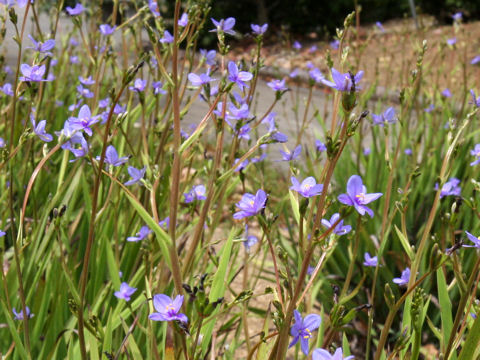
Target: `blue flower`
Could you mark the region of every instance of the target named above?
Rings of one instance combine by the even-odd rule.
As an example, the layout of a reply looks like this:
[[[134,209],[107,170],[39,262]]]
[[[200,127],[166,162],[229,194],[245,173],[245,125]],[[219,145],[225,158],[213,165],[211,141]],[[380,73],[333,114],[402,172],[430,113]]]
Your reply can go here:
[[[241,210],[233,215],[234,219],[241,219],[246,217],[253,216],[257,214],[264,209],[266,204],[267,198],[267,194],[260,188],[255,195],[249,193],[245,193],[240,200],[235,206]]]
[[[327,350],[320,348],[313,350],[312,356],[312,360],[349,360],[354,359],[354,356],[351,356],[343,357],[343,349],[341,348],[337,348],[334,354],[332,356]]]
[[[243,88],[247,86],[244,82],[249,81],[253,78],[253,74],[249,72],[243,71],[239,71],[238,66],[232,61],[231,60],[228,64],[228,74],[229,72],[228,80],[237,84],[243,92]]]
[[[382,193],[376,193],[366,194],[366,188],[363,184],[361,177],[357,175],[352,175],[349,179],[347,183],[347,194],[342,194],[338,196],[338,200],[342,203],[349,206],[354,206],[357,211],[360,215],[365,215],[366,212],[369,216],[373,218],[373,211],[365,205],[377,199],[383,195]]]
[[[364,255],[364,260],[363,265],[369,267],[376,267],[378,263],[378,259],[377,256],[375,256],[371,257],[369,253],[367,251]]]
[[[364,72],[360,71],[354,76],[349,73],[341,73],[334,68],[331,69],[332,78],[333,82],[326,80],[322,80],[323,84],[324,84],[337,90],[343,92],[348,92],[352,91],[353,86],[355,83],[355,91],[361,90],[360,89],[359,83],[363,76]],[[353,81],[351,80],[353,76]]]
[[[289,161],[296,160],[300,155],[302,149],[301,145],[298,145],[293,151],[293,152],[288,151],[290,150],[284,151],[280,150],[280,152],[282,155],[282,161]]]
[[[120,286],[120,290],[114,292],[114,296],[120,299],[123,299],[128,302],[133,294],[137,289],[129,286],[128,283],[124,282],[122,282]]]
[[[235,31],[233,29],[234,26],[236,21],[234,17],[230,17],[226,19],[222,19],[219,21],[214,20],[216,19],[211,18],[211,20],[215,26],[216,28],[209,31],[212,32],[223,32],[227,34],[234,35],[235,35]]]
[[[12,311],[14,315],[14,320],[24,320],[24,316],[22,308],[18,313],[14,307],[12,310]],[[35,316],[34,315],[33,312],[32,314],[28,306],[26,306],[26,314],[28,319],[29,319]]]
[[[127,170],[132,179],[124,183],[124,185],[129,186],[139,182],[141,180],[142,180],[145,174],[146,170],[146,166],[145,165],[142,169],[138,169],[134,167],[130,166],[128,166]]]
[[[162,294],[158,294],[153,296],[153,303],[154,307],[157,312],[153,313],[149,315],[149,319],[156,321],[180,321],[184,323],[188,323],[188,317],[184,314],[179,312],[183,303],[184,296],[178,295],[173,301],[169,296]]]
[[[321,317],[316,314],[308,314],[303,320],[300,313],[296,310],[294,310],[295,323],[291,327],[290,333],[293,337],[293,339],[289,345],[289,348],[293,346],[300,340],[301,349],[306,356],[309,352],[309,340],[312,336],[312,331],[316,330],[320,326],[321,322]]]
[[[152,233],[152,230],[149,229],[148,226],[142,226],[139,231],[140,232],[137,232],[135,236],[126,237],[128,238],[126,240],[130,242],[136,242],[140,241],[144,239],[150,234]]]
[[[301,184],[299,182],[295,177],[291,177],[291,181],[293,185],[289,188],[297,192],[305,198],[309,198],[318,195],[322,192],[323,188],[323,184],[317,184],[314,177],[308,177],[303,180]]]
[[[333,231],[334,234],[341,236],[346,234],[350,232],[351,230],[351,226],[349,225],[343,225],[343,220],[340,220]],[[340,213],[336,213],[331,216],[330,220],[322,219],[321,222],[324,227],[328,229],[329,229],[337,222],[340,217]]]
[[[394,278],[393,281],[394,283],[399,285],[400,286],[406,286],[408,283],[410,278],[411,272],[409,267],[407,267],[404,271],[403,269],[401,276],[398,278]]]

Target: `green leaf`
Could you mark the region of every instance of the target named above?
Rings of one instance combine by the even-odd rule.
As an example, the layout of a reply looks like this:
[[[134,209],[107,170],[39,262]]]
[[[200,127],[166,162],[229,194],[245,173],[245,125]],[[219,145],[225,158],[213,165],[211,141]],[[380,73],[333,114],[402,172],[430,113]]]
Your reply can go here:
[[[443,270],[440,268],[436,270],[437,275],[437,279],[438,295],[440,306],[440,312],[442,324],[442,334],[443,334],[441,343],[442,351],[446,351],[445,350],[446,345],[444,341],[449,339],[452,329],[453,325],[452,314],[452,307],[448,292],[447,286]],[[452,353],[451,360],[456,360],[456,354]]]
[[[396,225],[394,225],[395,229],[396,232],[405,251],[412,262],[415,256],[407,238],[406,237],[400,230]]]
[[[469,331],[458,360],[467,360],[478,359],[474,357],[479,348],[480,340],[480,317],[477,317],[473,325]]]
[[[291,204],[294,217],[298,225],[300,223],[300,219],[299,206],[298,200],[293,193],[294,192],[290,190],[289,192],[289,196]]]

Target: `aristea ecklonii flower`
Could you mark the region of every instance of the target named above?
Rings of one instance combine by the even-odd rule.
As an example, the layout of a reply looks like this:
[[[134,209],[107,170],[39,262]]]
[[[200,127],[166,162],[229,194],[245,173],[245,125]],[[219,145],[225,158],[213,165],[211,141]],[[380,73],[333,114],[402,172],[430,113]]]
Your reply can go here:
[[[30,117],[31,122],[33,127],[33,131],[41,140],[45,142],[49,142],[53,140],[53,138],[51,134],[46,133],[45,128],[46,124],[46,120],[42,120],[37,124],[36,122],[33,114],[31,114]]]
[[[372,112],[373,125],[378,125],[382,127],[387,124],[396,123],[397,119],[395,116],[395,109],[392,107],[388,107],[383,114],[378,114],[380,115],[374,114]]]
[[[480,107],[480,96],[478,97],[477,98],[473,89],[470,90],[470,91],[472,98],[472,102],[471,102],[474,106],[479,107]]]
[[[46,66],[45,65],[37,66],[39,65],[30,66],[27,64],[21,64],[20,69],[23,75],[20,79],[19,77],[20,81],[29,82],[37,82],[50,81],[47,79],[42,79],[45,74],[46,70]]]
[[[323,188],[323,184],[317,184],[314,177],[308,177],[300,183],[295,177],[291,177],[292,186],[289,188],[297,192],[305,198],[309,198],[318,195],[322,192]]]
[[[371,257],[369,253],[367,251],[364,255],[364,260],[363,265],[369,267],[376,267],[378,263],[378,259],[377,256],[375,256]]]
[[[253,216],[257,214],[264,209],[266,204],[267,198],[267,194],[260,188],[255,195],[249,193],[245,193],[240,201],[235,206],[241,210],[233,214],[233,218],[238,220],[246,217]]]
[[[182,27],[186,27],[188,24],[188,15],[187,13],[183,13],[178,21],[178,25]]]
[[[251,28],[254,34],[258,35],[262,35],[266,32],[268,28],[268,24],[266,23],[262,25],[261,26],[256,24],[251,24]]]
[[[141,180],[142,180],[145,174],[146,170],[146,166],[145,165],[142,169],[138,169],[134,167],[130,166],[128,166],[127,170],[132,179],[124,183],[125,186],[129,186],[139,182]]]
[[[442,198],[445,196],[460,196],[461,191],[461,187],[459,186],[460,182],[460,180],[456,178],[452,177],[443,185],[440,194],[440,198]],[[436,182],[434,190],[438,190],[438,182],[437,184]]]
[[[147,80],[144,80],[140,78],[138,78],[134,81],[134,85],[129,87],[130,90],[132,91],[139,92],[143,92],[147,84]]]
[[[372,210],[365,205],[377,199],[383,195],[382,193],[375,193],[367,194],[366,188],[363,184],[361,177],[357,175],[352,175],[349,179],[347,183],[347,194],[342,194],[338,196],[338,200],[342,203],[349,206],[354,206],[357,211],[361,216],[367,213],[373,218],[374,214]]]
[[[70,16],[75,16],[81,14],[85,9],[81,3],[77,3],[74,8],[68,6],[65,8],[67,12]]]
[[[285,79],[280,80],[276,79],[273,80],[267,83],[267,87],[268,86],[273,90],[277,92],[278,91],[285,91],[289,89],[285,86]]]
[[[342,348],[338,348],[336,349],[334,354],[332,356],[327,350],[320,348],[313,350],[312,356],[312,360],[350,360],[355,358],[351,355],[346,357],[343,357],[343,350]]]
[[[113,145],[109,145],[106,150],[105,161],[106,164],[109,164],[115,167],[122,165],[128,161],[130,157],[119,157],[117,152],[114,146]],[[100,160],[100,156],[97,156],[96,160]]]
[[[472,166],[476,165],[480,163],[480,143],[478,144],[476,144],[473,150],[470,151],[471,155],[475,156],[477,159],[471,163],[470,162],[470,166]]]
[[[333,233],[339,236],[345,235],[351,231],[351,226],[349,225],[343,225],[343,220],[340,220],[333,231]],[[331,216],[330,220],[323,219],[322,218],[321,223],[325,228],[329,229],[337,222],[340,217],[340,213],[336,213]]]
[[[331,70],[332,78],[333,82],[326,80],[322,80],[323,84],[324,84],[337,90],[343,92],[348,92],[352,91],[353,82],[352,81],[352,75],[349,73],[341,73],[333,67]],[[353,80],[355,84],[355,91],[361,90],[360,89],[359,83],[362,78],[364,73],[363,71],[359,71],[356,75],[353,76]]]
[[[188,193],[184,193],[185,201],[185,203],[190,203],[194,201],[195,200],[206,200],[206,189],[204,185],[197,185],[192,187],[192,188]]]
[[[179,312],[183,303],[184,296],[178,294],[173,301],[169,296],[162,294],[158,294],[153,296],[153,303],[154,307],[157,312],[155,312],[149,315],[149,319],[156,321],[179,321],[184,323],[188,323],[188,317],[184,314]]]
[[[296,310],[294,310],[295,323],[291,327],[290,333],[293,337],[293,339],[289,345],[289,348],[293,346],[300,340],[300,343],[302,351],[307,356],[309,352],[309,340],[312,336],[312,331],[316,330],[320,326],[321,322],[321,317],[316,314],[309,314],[303,319],[300,313]]]
[[[40,53],[44,53],[47,55],[52,56],[52,53],[49,51],[52,50],[55,46],[55,40],[53,39],[49,39],[43,42],[37,41],[29,34],[28,36],[29,38],[32,42],[34,46],[32,47],[28,47],[26,48],[33,49]]]
[[[249,72],[243,71],[239,71],[238,66],[232,61],[231,60],[228,64],[228,80],[237,84],[243,92],[243,88],[247,86],[244,82],[249,81],[253,78],[253,74]]]
[[[99,26],[99,29],[102,35],[105,36],[109,36],[113,34],[116,29],[116,26],[113,26],[113,27],[108,24],[103,24]]]
[[[83,105],[80,109],[77,117],[71,117],[69,120],[70,125],[73,130],[83,130],[87,135],[92,136],[93,132],[91,126],[99,121],[98,116],[92,116],[90,109],[88,105]]]
[[[296,160],[300,155],[302,149],[301,145],[298,145],[293,151],[293,152],[288,151],[290,150],[285,151],[279,150],[282,156],[282,160],[280,161],[289,161]]]
[[[466,231],[465,232],[469,240],[475,244],[473,245],[463,245],[463,247],[475,247],[479,249],[480,249],[480,238],[477,237],[470,233]]]
[[[140,232],[137,232],[135,236],[126,237],[128,238],[126,240],[130,242],[136,242],[140,241],[144,239],[150,234],[152,233],[152,230],[149,229],[148,226],[142,226],[139,231]]]
[[[23,311],[21,308],[18,313],[14,307],[12,310],[12,311],[14,315],[14,320],[24,320],[24,316]],[[35,316],[34,315],[33,312],[32,314],[28,306],[26,306],[26,314],[28,319],[29,319]]]
[[[399,285],[400,286],[405,286],[408,284],[411,273],[410,268],[408,267],[404,270],[403,270],[401,275],[400,278],[394,278],[393,281],[394,283]]]
[[[227,34],[234,35],[235,35],[235,31],[233,29],[234,26],[236,21],[234,17],[230,17],[226,19],[222,19],[219,21],[214,20],[216,19],[211,18],[211,20],[215,26],[216,28],[209,31],[212,32],[223,32]]]
[[[114,292],[114,296],[120,299],[123,299],[128,302],[131,298],[131,295],[138,289],[129,286],[128,283],[124,282],[122,282],[120,286],[120,290]]]

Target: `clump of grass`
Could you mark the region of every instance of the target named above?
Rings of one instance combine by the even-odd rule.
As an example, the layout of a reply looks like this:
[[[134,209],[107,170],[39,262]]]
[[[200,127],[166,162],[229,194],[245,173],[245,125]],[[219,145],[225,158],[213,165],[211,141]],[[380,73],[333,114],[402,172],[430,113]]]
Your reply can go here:
[[[463,41],[431,49],[420,32],[414,33],[416,62],[403,65],[399,79],[379,72],[365,80],[361,66],[371,36],[383,36],[387,52],[389,35],[383,33],[361,38],[354,26],[355,13],[348,15],[337,33],[338,49],[325,53],[324,71],[310,68],[308,82],[295,84],[292,79],[263,79],[262,46],[267,26],[252,26],[251,40],[255,45],[251,62],[233,60],[229,39],[235,35],[235,18],[209,20],[210,2],[175,2],[174,19],[162,18],[162,1],[124,3],[116,1],[107,22],[102,21],[99,4],[69,8],[63,13],[63,1],[50,8],[51,28],[41,27],[40,2],[13,1],[1,6],[3,26],[13,31],[17,47],[12,63],[3,63],[0,131],[2,203],[0,242],[2,269],[0,299],[0,354],[16,359],[89,358],[179,359],[236,358],[257,359],[314,358],[412,358],[476,359],[479,355],[478,284],[480,276],[478,210],[476,168],[480,154],[475,124],[480,100],[469,95],[476,70],[465,57],[470,44]],[[198,50],[203,30],[217,35],[217,49]],[[439,87],[439,78],[460,75],[463,80],[447,90]],[[452,29],[459,37],[464,28],[458,15]],[[448,67],[437,59],[455,59],[458,65]],[[290,130],[284,119],[295,119],[295,131]],[[386,90],[377,92],[387,78]]]

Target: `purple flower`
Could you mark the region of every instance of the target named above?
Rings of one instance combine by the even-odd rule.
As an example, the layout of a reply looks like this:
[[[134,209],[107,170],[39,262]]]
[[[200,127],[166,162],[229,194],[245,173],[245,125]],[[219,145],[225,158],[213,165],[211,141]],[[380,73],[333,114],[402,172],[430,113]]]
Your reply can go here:
[[[337,39],[334,40],[329,43],[329,44],[332,49],[337,50],[338,50],[340,45],[340,41]]]
[[[74,8],[67,6],[66,9],[67,13],[71,16],[75,16],[81,14],[85,9],[81,3],[77,3]]]
[[[32,114],[30,114],[30,120],[32,124],[33,128],[33,132],[43,141],[45,142],[49,142],[53,140],[53,138],[51,134],[46,133],[45,128],[46,124],[46,120],[41,120],[37,125],[34,116],[32,112]]]
[[[454,21],[458,21],[462,20],[462,16],[463,16],[462,12],[457,12],[451,16]]]
[[[371,149],[367,147],[366,146],[363,150],[363,154],[366,156],[367,156],[371,153]]]
[[[148,5],[151,12],[152,12],[155,17],[159,17],[160,16],[160,12],[158,10],[158,5],[157,0],[149,0],[149,5]]]
[[[400,286],[405,286],[408,284],[410,276],[410,269],[408,266],[406,269],[402,271],[401,276],[401,277],[392,279],[394,280],[392,281]]]
[[[294,41],[293,46],[293,48],[297,49],[295,50],[300,50],[302,47],[301,43],[298,41]]]
[[[105,163],[111,165],[115,167],[122,165],[128,161],[129,157],[119,157],[117,152],[114,146],[113,145],[109,145],[106,150],[105,159]],[[100,160],[100,156],[97,156],[96,160]]]
[[[318,68],[313,68],[313,69],[309,71],[309,76],[317,83],[322,83],[325,79],[324,75],[321,72]]]
[[[46,40],[45,42],[38,42],[29,34],[28,36],[32,42],[34,46],[32,47],[26,47],[29,48],[33,49],[36,51],[40,53],[44,53],[51,56],[53,54],[49,51],[52,50],[55,46],[55,40],[53,39]]]
[[[170,219],[168,215],[167,217],[162,220],[159,222],[159,226],[164,229],[168,229],[170,223]]]
[[[0,91],[4,93],[5,95],[12,96],[14,95],[13,91],[13,87],[12,84],[8,83],[5,83],[1,88],[0,86]]]
[[[470,63],[473,65],[478,64],[476,63],[480,63],[480,55],[475,56],[473,59],[472,59]]]
[[[156,321],[180,321],[184,323],[188,323],[188,317],[184,314],[179,312],[183,303],[184,296],[178,295],[173,301],[169,296],[162,294],[158,294],[153,296],[153,303],[154,307],[157,312],[153,313],[149,315],[149,319]]]
[[[163,83],[161,81],[157,81],[152,83],[152,86],[154,90],[154,94],[156,95],[160,94],[164,94],[163,95],[167,93],[167,91],[163,89]]]
[[[147,80],[144,80],[140,78],[138,78],[134,81],[134,85],[129,87],[130,90],[132,91],[139,92],[137,93],[143,92],[147,84]]]
[[[68,120],[73,130],[83,130],[87,135],[92,136],[93,132],[91,126],[99,121],[97,116],[92,117],[90,109],[88,105],[83,105],[80,109],[77,117],[72,117]]]
[[[312,45],[309,49],[308,52],[311,53],[315,53],[313,52],[317,51],[318,47],[316,45]]]
[[[448,98],[452,96],[452,95],[449,89],[447,88],[445,88],[441,93],[442,96],[446,98]]]
[[[394,123],[398,120],[397,119],[395,115],[395,109],[392,107],[388,107],[383,114],[378,114],[380,115],[374,114],[372,112],[373,125],[378,125],[382,127],[387,124],[390,123]]]
[[[174,39],[173,35],[167,30],[165,30],[164,33],[163,37],[160,40],[161,43],[173,43]]]
[[[267,83],[267,84],[272,90],[277,91],[284,91],[288,89],[285,85],[285,79],[280,80],[276,79],[275,79]]]
[[[116,26],[113,26],[113,27],[108,24],[103,24],[99,26],[99,27],[101,34],[105,36],[109,36],[113,34],[116,29]]]
[[[303,319],[300,313],[296,310],[294,310],[295,323],[291,326],[290,334],[294,337],[289,345],[289,348],[296,344],[300,340],[301,349],[306,356],[309,352],[309,340],[312,336],[312,331],[316,330],[320,326],[321,322],[321,317],[316,314],[309,314]]]
[[[200,53],[202,57],[202,59],[205,59],[205,63],[210,66],[216,65],[215,64],[216,50],[210,50],[208,51],[204,49],[200,49]]]
[[[120,290],[114,292],[114,296],[120,299],[123,299],[128,302],[133,294],[137,289],[129,286],[126,282],[122,282],[120,286]]]
[[[278,131],[276,131],[271,134],[271,139],[276,142],[281,143],[286,143],[288,140],[288,136]]]
[[[7,233],[2,230],[0,230],[0,237],[2,237],[6,235],[6,234]]]
[[[130,242],[136,242],[140,241],[144,239],[150,234],[152,233],[152,230],[149,229],[148,226],[142,226],[138,232],[133,236],[127,237],[127,239],[126,240]]]
[[[188,15],[187,13],[183,13],[178,21],[178,25],[182,27],[186,27],[188,24]]]
[[[134,167],[130,166],[128,166],[127,170],[132,179],[124,183],[124,185],[129,186],[139,182],[141,180],[142,180],[145,174],[146,170],[146,166],[145,165],[142,169],[138,169]]]
[[[21,73],[22,71],[23,76],[19,78],[21,81],[30,82],[36,82],[47,81],[49,80],[43,79],[46,69],[45,65],[37,66],[39,65],[31,66],[27,65],[29,64],[22,64],[20,67]]]
[[[87,77],[89,78],[84,78],[80,76],[78,78],[81,84],[86,85],[84,86],[89,86],[95,84],[95,80],[93,80],[92,76]]]
[[[246,217],[253,216],[257,214],[264,209],[266,204],[267,198],[267,194],[260,188],[255,195],[249,193],[245,193],[242,197],[240,201],[235,206],[241,210],[237,212],[233,215],[233,219],[241,219]]]
[[[477,237],[466,231],[465,232],[469,240],[475,244],[473,245],[463,245],[463,247],[475,247],[479,249],[480,249],[480,238]]]
[[[343,350],[342,348],[338,348],[336,349],[334,354],[332,356],[327,350],[320,348],[318,348],[313,351],[312,356],[312,360],[350,360],[355,358],[351,355],[346,357],[343,357]]]
[[[299,70],[300,69],[296,68],[291,72],[290,71],[289,77],[292,78],[296,78],[298,76]]]
[[[432,111],[434,110],[435,106],[432,104],[431,104],[426,108],[423,110],[427,113],[433,112]]]
[[[322,83],[339,91],[346,92],[351,92],[353,86],[352,77],[355,84],[355,89],[356,91],[360,90],[359,83],[363,76],[364,72],[360,70],[354,77],[349,73],[341,73],[334,68],[332,68],[331,71],[333,82],[326,80],[322,80]]]
[[[478,97],[477,98],[473,89],[470,90],[470,91],[472,98],[472,102],[471,102],[474,106],[479,107],[480,107],[480,96]]]
[[[249,163],[248,159],[244,161],[241,164],[236,167],[234,171],[237,172],[242,171]],[[240,159],[238,158],[236,158],[234,162],[234,166],[235,165],[238,163]]]
[[[185,203],[190,203],[196,200],[200,201],[201,200],[206,200],[206,189],[204,185],[197,185],[192,187],[192,188],[188,193],[184,193],[185,201]]]
[[[404,154],[409,156],[413,154],[411,153],[413,153],[411,148],[407,148],[404,150]]]
[[[82,96],[86,98],[92,98],[94,95],[94,93],[87,88],[85,88],[81,85],[78,85],[76,89],[80,96]]]
[[[78,56],[74,56],[70,57],[70,63],[73,64],[77,64],[79,63],[79,59]]]
[[[381,22],[377,21],[375,24],[379,30],[383,33],[386,31]]]
[[[444,184],[441,190],[440,194],[440,198],[442,198],[445,196],[460,196],[461,191],[461,187],[459,186],[460,182],[460,180],[456,178],[452,177]],[[437,184],[436,182],[434,190],[438,190],[438,182]]]
[[[216,28],[209,31],[212,32],[223,32],[231,35],[235,35],[235,31],[233,29],[234,26],[236,21],[234,17],[230,17],[226,19],[222,19],[219,21],[214,20],[216,19],[211,18],[211,20],[215,26]]]
[[[367,251],[364,255],[364,260],[363,265],[369,267],[376,267],[378,263],[378,259],[377,256],[375,256],[371,257],[369,253]]]
[[[254,34],[258,35],[262,35],[266,32],[268,28],[268,24],[266,23],[262,25],[261,26],[256,24],[251,24],[251,28]]]
[[[24,320],[24,316],[23,311],[21,308],[18,313],[14,307],[12,310],[12,311],[14,315],[14,320]],[[35,317],[34,316],[33,312],[32,314],[28,306],[26,306],[26,314],[29,319],[33,317]]]
[[[256,236],[252,235],[248,235],[248,226],[246,223],[245,228],[245,235],[246,239],[243,242],[244,245],[247,253],[249,253],[252,246],[253,246],[258,242],[258,238]]]
[[[338,196],[338,200],[342,203],[349,206],[354,206],[357,211],[361,216],[367,213],[373,218],[373,211],[365,205],[377,199],[383,195],[382,193],[376,193],[366,194],[367,190],[362,181],[361,177],[357,175],[352,175],[349,179],[347,183],[347,194],[342,194]]]
[[[280,152],[282,155],[282,160],[280,161],[292,161],[298,158],[300,155],[302,149],[301,145],[299,145],[292,151],[294,152],[290,152],[288,149],[285,151],[280,150]]]
[[[242,91],[244,86],[248,86],[244,82],[249,81],[253,78],[253,75],[249,72],[243,71],[239,71],[238,66],[232,61],[231,60],[228,64],[228,71],[229,73],[228,80],[237,84]]]
[[[343,225],[343,220],[340,220],[333,231],[333,233],[339,236],[345,235],[351,231],[351,226],[349,225]],[[331,216],[330,220],[322,219],[321,222],[324,227],[328,229],[329,229],[337,222],[340,217],[340,213],[336,213]]]
[[[110,98],[106,98],[101,100],[100,99],[98,106],[100,109],[108,107],[110,102]]]
[[[317,152],[323,152],[327,150],[327,148],[325,144],[320,141],[321,140],[316,139],[315,142],[315,147]]]
[[[299,182],[295,177],[291,177],[292,186],[289,188],[297,192],[305,198],[309,198],[320,194],[323,190],[323,184],[317,184],[314,177],[308,177],[303,180],[301,184]]]
[[[192,73],[188,74],[188,79],[191,83],[193,87],[200,87],[210,82],[216,80],[209,76],[209,71],[206,72],[199,75]]]
[[[477,159],[471,163],[470,162],[470,166],[473,166],[478,164],[479,162],[480,164],[480,144],[476,144],[473,150],[470,151],[471,155],[475,156]]]
[[[452,37],[454,38],[450,38],[446,40],[447,44],[451,46],[453,46],[455,43],[456,45],[457,39],[456,37]]]

